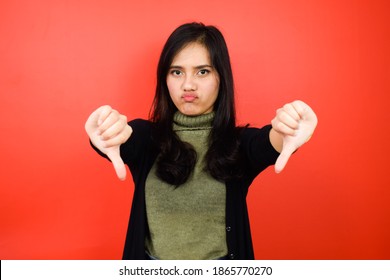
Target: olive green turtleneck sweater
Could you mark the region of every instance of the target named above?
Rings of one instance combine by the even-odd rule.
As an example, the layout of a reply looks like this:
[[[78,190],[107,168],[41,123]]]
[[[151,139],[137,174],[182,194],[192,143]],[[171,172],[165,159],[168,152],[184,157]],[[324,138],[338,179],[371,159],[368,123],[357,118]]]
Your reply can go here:
[[[204,157],[208,148],[208,136],[211,130],[214,113],[194,117],[186,116],[178,112],[174,116],[173,128],[182,141],[190,143],[196,150],[198,157],[193,173],[186,183],[176,188],[159,179],[155,174],[156,166],[153,166],[146,180],[146,209],[150,235],[145,242],[147,251],[153,256],[159,259],[215,259],[226,255],[227,251],[225,227],[225,203],[226,193],[225,184],[216,180],[204,171]]]

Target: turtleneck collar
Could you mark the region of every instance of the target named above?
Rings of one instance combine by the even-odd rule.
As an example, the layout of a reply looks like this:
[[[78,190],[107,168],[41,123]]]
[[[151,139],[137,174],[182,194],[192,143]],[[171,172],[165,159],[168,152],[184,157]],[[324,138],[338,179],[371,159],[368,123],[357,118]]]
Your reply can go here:
[[[212,127],[212,123],[214,119],[215,115],[215,112],[213,112],[197,116],[189,116],[185,115],[178,111],[177,111],[174,116],[173,121],[173,130],[177,131],[180,130],[189,130],[204,129],[208,129]]]

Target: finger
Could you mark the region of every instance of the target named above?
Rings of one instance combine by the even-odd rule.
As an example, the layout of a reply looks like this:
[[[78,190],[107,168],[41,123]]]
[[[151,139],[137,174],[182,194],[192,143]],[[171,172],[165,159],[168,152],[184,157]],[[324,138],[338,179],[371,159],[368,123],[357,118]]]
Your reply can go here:
[[[125,135],[121,133],[116,136],[112,138],[107,140],[103,140],[103,147],[107,149],[108,148],[116,147],[121,145],[122,144],[126,141]]]
[[[296,112],[295,110],[288,112],[283,109],[279,112],[278,113],[278,117],[277,115],[278,120],[287,126],[293,129],[297,129],[299,127],[299,116]],[[297,116],[298,118],[296,118]]]
[[[95,110],[88,118],[85,124],[85,128],[88,134],[95,132],[98,134],[99,134],[98,127],[102,120],[103,119],[108,115],[111,110],[111,109],[107,104],[106,106],[102,106]]]
[[[112,108],[108,105],[106,105],[101,107],[97,110],[99,113],[99,117],[97,123],[99,126],[108,118],[112,111]]]
[[[271,123],[273,128],[279,133],[284,134],[282,135],[287,135],[294,136],[296,130],[288,126],[282,122],[277,118],[276,118],[271,121]]]
[[[126,179],[126,168],[122,159],[120,156],[119,152],[119,148],[112,151],[109,151],[107,154],[108,157],[111,161],[113,165],[118,178],[123,181]]]
[[[300,119],[305,115],[306,107],[308,107],[305,103],[299,100],[297,100],[291,103],[291,104],[294,109],[299,116],[299,120]]]
[[[275,166],[275,171],[276,173],[280,173],[285,167],[290,157],[293,153],[296,150],[290,145],[286,145],[283,149],[276,161]]]
[[[104,121],[101,122],[99,126],[99,130],[100,134],[102,134],[113,125],[120,120],[120,116],[118,112],[116,110],[112,110],[111,108],[111,112],[105,117]]]
[[[301,120],[299,119],[301,118],[299,113],[294,106],[293,103],[289,103],[284,105],[282,110],[287,113],[290,117],[297,121]]]
[[[124,130],[127,125],[127,119],[125,116],[121,116],[119,120],[106,129],[101,135],[101,139],[106,140],[113,138],[119,134]]]
[[[85,124],[85,129],[86,131],[89,135],[93,133],[97,128],[98,127],[97,123],[99,116],[98,112],[96,111],[94,111],[88,118]]]
[[[127,141],[130,137],[132,133],[132,129],[129,125],[125,125],[127,126],[122,130],[115,136],[107,140],[103,140],[103,144],[104,148],[109,148],[117,146],[119,146]]]
[[[303,102],[298,100],[293,102],[293,105],[299,113],[301,117],[301,120],[305,121],[304,122],[305,128],[312,133],[316,127],[318,123],[318,120],[316,115],[310,106]]]
[[[302,107],[302,112],[300,113],[302,116],[302,118],[313,124],[314,127],[314,129],[317,124],[318,120],[316,115],[312,109],[311,107],[306,104],[302,102],[301,102],[300,106]]]

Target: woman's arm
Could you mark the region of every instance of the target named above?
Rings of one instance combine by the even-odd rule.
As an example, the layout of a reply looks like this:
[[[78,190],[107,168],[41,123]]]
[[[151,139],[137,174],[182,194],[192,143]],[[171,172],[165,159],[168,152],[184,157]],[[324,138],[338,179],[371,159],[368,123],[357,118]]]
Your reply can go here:
[[[127,123],[127,117],[121,114],[107,105],[100,107],[91,114],[85,124],[85,129],[93,145],[109,158],[113,165],[119,179],[125,180],[126,176],[126,169],[123,161],[120,155],[120,145],[126,142],[130,137],[132,133],[132,128]]]
[[[301,101],[294,101],[283,106],[282,108],[278,109],[275,117],[272,121],[272,128],[269,135],[271,144],[280,154],[275,165],[275,171],[278,173],[283,170],[289,158],[296,150],[310,139],[317,125],[318,121],[315,113],[308,105]]]

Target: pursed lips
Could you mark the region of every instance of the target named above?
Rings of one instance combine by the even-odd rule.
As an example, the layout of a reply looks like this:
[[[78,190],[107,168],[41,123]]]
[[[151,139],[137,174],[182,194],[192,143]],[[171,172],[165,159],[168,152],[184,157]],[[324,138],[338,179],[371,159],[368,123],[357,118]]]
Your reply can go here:
[[[192,102],[196,99],[198,98],[196,94],[190,93],[192,94],[186,93],[188,94],[184,94],[183,93],[182,98],[185,102]]]

